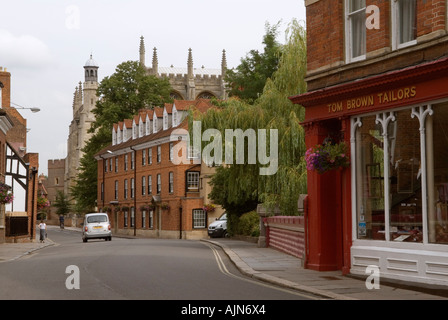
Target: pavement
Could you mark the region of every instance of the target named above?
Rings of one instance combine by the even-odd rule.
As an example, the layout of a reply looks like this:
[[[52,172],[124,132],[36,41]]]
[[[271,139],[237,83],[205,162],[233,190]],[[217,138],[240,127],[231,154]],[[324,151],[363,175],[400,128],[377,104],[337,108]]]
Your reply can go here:
[[[259,248],[256,243],[228,238],[212,238],[199,240],[221,248],[242,274],[252,278],[309,294],[321,299],[332,300],[448,300],[448,287],[429,286],[405,282],[385,282],[380,279],[380,289],[367,289],[365,278],[356,277],[349,275],[344,275],[339,271],[331,271],[321,272],[302,268],[302,260],[272,248]],[[48,238],[41,244],[36,237],[36,242],[28,243],[16,243],[0,244],[0,263],[18,259],[36,251],[56,244]],[[79,228],[65,228],[69,230],[80,232]],[[57,226],[48,226],[48,228],[60,228]]]

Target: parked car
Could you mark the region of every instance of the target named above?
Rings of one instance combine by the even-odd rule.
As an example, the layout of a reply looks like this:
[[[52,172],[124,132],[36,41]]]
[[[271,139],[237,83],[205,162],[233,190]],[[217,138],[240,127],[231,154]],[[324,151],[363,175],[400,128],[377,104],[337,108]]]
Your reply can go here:
[[[224,213],[222,215],[209,225],[208,230],[208,235],[213,238],[216,237],[228,237],[227,228],[227,215],[228,214]]]
[[[90,239],[99,239],[104,238],[107,242],[107,240],[112,241],[112,234],[110,222],[107,213],[89,213],[85,215],[83,225],[82,232],[82,236],[83,242],[87,242]]]

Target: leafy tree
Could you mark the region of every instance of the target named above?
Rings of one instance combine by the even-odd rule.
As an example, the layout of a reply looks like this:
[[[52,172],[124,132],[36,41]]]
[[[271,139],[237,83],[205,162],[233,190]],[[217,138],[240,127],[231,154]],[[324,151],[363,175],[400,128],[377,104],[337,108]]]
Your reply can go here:
[[[97,162],[94,158],[94,155],[103,148],[110,144],[112,136],[112,128],[113,124],[130,118],[144,108],[152,108],[155,106],[162,106],[166,102],[171,102],[170,96],[171,88],[169,80],[165,78],[161,79],[151,75],[147,75],[143,67],[137,61],[126,61],[117,66],[115,73],[110,76],[103,79],[100,84],[97,91],[97,95],[99,99],[95,107],[92,111],[95,116],[95,120],[89,130],[93,134],[83,149],[83,156],[80,160],[80,166],[75,182],[75,186],[71,188],[72,195],[77,204],[75,208],[77,212],[88,212],[94,209],[97,196]]]
[[[306,35],[305,28],[294,19],[287,30],[287,43],[281,47],[281,52],[278,69],[266,82],[263,92],[254,105],[249,104],[238,99],[230,99],[216,108],[210,110],[204,115],[196,114],[196,120],[202,121],[202,131],[212,128],[218,129],[224,138],[225,129],[254,129],[256,133],[258,129],[278,129],[278,171],[272,175],[260,175],[259,169],[265,166],[258,164],[248,164],[246,156],[244,164],[228,164],[218,169],[211,181],[213,188],[210,198],[222,206],[230,213],[239,214],[253,210],[257,203],[264,203],[269,206],[279,205],[283,214],[297,215],[297,201],[300,193],[306,193],[306,168],[304,160],[305,149],[304,131],[300,124],[304,117],[304,110],[301,106],[292,104],[288,97],[307,91],[304,78],[306,73]]]
[[[280,44],[276,40],[280,23],[273,26],[271,26],[267,23],[265,25],[266,33],[263,38],[264,50],[261,54],[258,50],[252,50],[245,56],[247,57],[241,59],[241,63],[234,69],[227,70],[225,79],[228,84],[228,90],[229,96],[235,96],[249,103],[253,103],[263,91],[266,80],[272,76],[272,75],[278,68]]]
[[[55,201],[51,205],[56,208],[56,213],[59,215],[65,215],[70,212],[70,202],[67,196],[64,192],[59,190],[57,193]]]

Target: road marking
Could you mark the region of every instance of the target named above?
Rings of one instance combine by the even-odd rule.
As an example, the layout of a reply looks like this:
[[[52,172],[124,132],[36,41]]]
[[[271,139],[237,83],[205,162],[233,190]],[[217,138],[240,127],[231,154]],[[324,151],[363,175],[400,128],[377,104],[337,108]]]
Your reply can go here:
[[[219,270],[225,275],[241,280],[266,287],[273,289],[279,290],[284,292],[314,300],[320,300],[319,298],[314,296],[305,294],[303,293],[297,292],[293,290],[281,288],[280,287],[259,281],[252,280],[247,278],[235,275],[230,272],[225,265],[220,256],[218,251],[212,244],[204,243],[205,244],[211,249],[215,257]]]

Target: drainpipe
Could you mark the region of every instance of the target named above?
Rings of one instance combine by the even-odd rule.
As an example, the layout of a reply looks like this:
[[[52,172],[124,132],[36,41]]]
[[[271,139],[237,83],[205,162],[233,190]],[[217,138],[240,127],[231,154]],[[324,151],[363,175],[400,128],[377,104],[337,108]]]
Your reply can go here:
[[[34,222],[34,218],[35,214],[34,210],[35,196],[35,185],[37,170],[35,167],[32,167],[33,183],[32,194],[31,213],[31,217],[30,236],[31,240],[34,240],[34,227],[35,229]]]
[[[179,224],[179,239],[182,239],[182,207],[180,207],[179,210],[180,215]]]
[[[137,150],[135,149],[131,146],[130,149],[133,150],[134,154],[133,166],[134,168],[134,187],[133,185],[134,193],[134,236],[136,236],[136,232],[137,216],[137,192],[136,187],[137,181],[136,174],[137,160],[136,162],[137,156]]]

